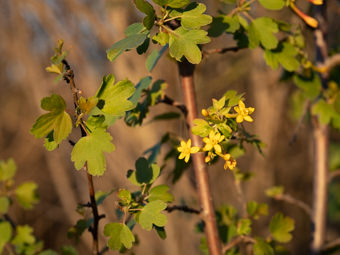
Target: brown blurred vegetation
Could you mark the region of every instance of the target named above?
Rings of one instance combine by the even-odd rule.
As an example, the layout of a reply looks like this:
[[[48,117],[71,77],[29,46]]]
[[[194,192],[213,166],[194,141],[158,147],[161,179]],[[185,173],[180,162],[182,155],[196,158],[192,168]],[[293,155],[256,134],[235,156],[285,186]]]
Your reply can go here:
[[[11,212],[16,223],[32,225],[38,238],[44,241],[45,247],[57,249],[64,244],[73,244],[66,236],[67,229],[79,219],[75,209],[78,202],[83,203],[88,201],[87,179],[83,171],[75,171],[70,158],[71,147],[66,141],[54,152],[48,153],[42,145],[43,141],[36,139],[28,132],[36,118],[42,111],[39,106],[42,98],[53,93],[61,94],[67,101],[72,112],[72,98],[68,87],[63,82],[53,83],[54,76],[45,72],[57,40],[61,38],[65,40],[65,48],[70,51],[68,60],[75,72],[76,82],[85,96],[91,96],[97,89],[104,74],[112,73],[119,79],[128,78],[135,83],[147,73],[144,63],[145,55],[139,56],[133,51],[124,54],[111,64],[106,58],[105,50],[114,42],[122,38],[124,30],[129,24],[142,20],[130,0],[102,0],[98,1],[82,0],[0,0],[0,103],[0,159],[13,157],[19,166],[17,181],[34,180],[39,184],[40,203],[33,211],[24,212],[15,208]],[[299,131],[297,141],[289,146],[296,124],[289,116],[290,95],[294,89],[292,84],[279,82],[281,70],[275,71],[266,66],[261,50],[245,50],[240,52],[221,55],[209,55],[197,68],[195,77],[199,108],[210,106],[211,98],[219,98],[226,90],[233,89],[245,94],[247,104],[255,107],[255,123],[246,126],[265,143],[264,157],[253,148],[247,148],[247,155],[239,159],[240,170],[255,172],[255,177],[244,185],[247,200],[269,203],[271,215],[279,209],[296,220],[296,228],[290,248],[294,254],[307,254],[310,235],[309,219],[301,210],[290,205],[272,201],[265,197],[264,190],[274,185],[284,185],[288,193],[310,204],[312,191],[311,140],[310,126],[305,122]],[[108,169],[103,178],[94,178],[96,189],[107,191],[113,188],[132,187],[126,181],[125,175],[127,170],[134,167],[134,161],[148,148],[155,144],[168,131],[187,137],[184,120],[165,123],[153,123],[137,128],[127,127],[121,119],[111,130],[117,150],[108,156]],[[135,228],[141,242],[134,248],[135,254],[199,254],[199,240],[201,236],[193,231],[199,217],[177,212],[173,212],[169,217],[167,228],[168,237],[164,242],[154,234]],[[213,188],[213,198],[216,207],[229,202],[238,207],[232,175],[219,165],[209,168],[210,181]],[[154,71],[153,78],[164,78],[169,85],[168,95],[182,102],[182,96],[179,89],[176,64],[164,57]],[[198,200],[193,183],[193,174],[190,169],[172,189],[177,204],[184,200],[190,206],[198,208]],[[110,196],[99,210],[107,216],[101,223],[102,229],[105,222],[115,219],[115,196]],[[329,0],[331,31],[338,31],[339,22],[340,2]],[[235,45],[230,37],[224,36],[211,42],[206,48],[217,48]],[[77,247],[79,254],[89,254],[90,234],[86,232]],[[210,14],[215,14],[220,7],[219,0],[204,1]],[[269,14],[297,24],[298,20],[287,11],[282,14],[274,13]],[[255,227],[257,233],[266,233],[268,221],[260,221]],[[169,110],[169,106],[157,106],[151,111],[150,116]],[[329,226],[329,238],[340,234],[334,223]],[[158,182],[172,184],[168,176],[170,166]],[[332,45],[339,41],[339,33],[333,32],[329,35]],[[307,1],[298,1],[302,8],[307,8]],[[261,8],[257,8],[254,16],[263,14]],[[307,37],[312,41],[311,31],[305,30]],[[103,246],[105,239],[101,234],[100,240]],[[80,134],[75,132],[72,136],[76,139]]]

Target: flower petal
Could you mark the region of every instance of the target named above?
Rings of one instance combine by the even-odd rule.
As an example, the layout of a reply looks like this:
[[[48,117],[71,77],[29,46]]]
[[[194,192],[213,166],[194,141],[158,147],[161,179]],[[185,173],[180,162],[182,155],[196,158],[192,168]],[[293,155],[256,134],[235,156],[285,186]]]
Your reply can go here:
[[[249,122],[253,122],[253,119],[249,116],[245,116],[244,119],[245,120]]]
[[[196,153],[201,149],[198,147],[192,147],[190,150],[191,155],[192,154]]]
[[[236,118],[236,122],[239,123],[243,122],[243,116],[242,115],[238,115]]]
[[[188,162],[190,158],[190,154],[187,154],[185,157],[185,162],[187,163]]]

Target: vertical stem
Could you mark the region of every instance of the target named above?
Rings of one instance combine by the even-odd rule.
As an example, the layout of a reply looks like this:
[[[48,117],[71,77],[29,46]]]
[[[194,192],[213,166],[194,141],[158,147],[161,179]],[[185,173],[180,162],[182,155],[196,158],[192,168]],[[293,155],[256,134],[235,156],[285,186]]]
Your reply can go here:
[[[327,203],[328,163],[328,127],[325,125],[321,125],[315,117],[313,126],[314,126],[313,132],[314,146],[314,183],[313,206],[313,212],[312,214],[314,227],[313,238],[311,246],[311,254],[320,254],[325,240]]]
[[[92,209],[93,219],[93,226],[89,229],[92,235],[93,240],[92,253],[94,255],[98,255],[99,253],[98,234],[98,226],[100,218],[97,205],[95,198],[95,193],[92,175],[91,176],[88,172],[87,166],[85,163],[84,168],[87,174],[88,183],[90,200],[90,205]],[[73,71],[67,61],[64,59],[62,62],[65,66],[66,71],[64,75],[64,78],[68,84],[69,84],[72,92],[74,104],[76,111],[78,111],[77,109],[78,105],[78,90],[76,87],[74,79],[74,75]],[[82,125],[79,125],[81,132],[81,136],[83,137],[87,136],[87,132],[86,131],[83,127]],[[76,115],[80,114],[77,112]]]
[[[201,152],[193,155],[193,164],[202,210],[203,219],[205,223],[205,233],[207,240],[210,255],[220,255],[222,251],[217,229],[214,209],[211,194],[206,167],[204,160],[204,156]],[[181,84],[186,106],[188,111],[187,118],[187,122],[190,128],[192,127],[194,118],[197,118],[197,109],[193,78],[194,66],[187,61],[185,59],[183,62],[179,62],[178,65],[180,76],[180,82]],[[201,141],[199,137],[190,133],[190,137],[192,141],[192,145],[201,147]]]
[[[322,248],[325,242],[326,226],[327,202],[328,166],[328,145],[329,135],[328,126],[322,125],[316,117],[313,120],[314,159],[314,174],[313,209],[312,218],[314,226],[312,235],[313,235],[311,246],[311,254],[321,254]],[[326,39],[327,34],[326,9],[326,0],[323,5],[314,7],[315,16],[319,22],[319,27],[314,32],[316,51],[316,60],[317,64],[325,62],[328,56],[328,49]],[[321,76],[323,90],[327,88],[328,72]]]
[[[98,237],[98,225],[100,217],[99,218],[98,210],[95,198],[95,193],[94,188],[92,175],[90,175],[87,171],[87,175],[89,188],[90,201],[93,214],[94,221],[93,224],[92,232],[93,239],[92,254],[96,255],[99,254]]]

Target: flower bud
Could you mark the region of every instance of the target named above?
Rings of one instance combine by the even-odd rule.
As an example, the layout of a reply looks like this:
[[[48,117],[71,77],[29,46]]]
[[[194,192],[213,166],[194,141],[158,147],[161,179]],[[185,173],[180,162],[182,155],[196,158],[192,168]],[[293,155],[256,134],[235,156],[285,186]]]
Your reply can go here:
[[[204,117],[207,117],[209,114],[207,110],[206,109],[202,109],[202,111],[201,112]]]
[[[305,23],[311,27],[316,28],[318,27],[318,21],[312,17],[309,16],[304,13],[299,9],[296,7],[294,3],[290,3],[290,6],[293,11],[302,19],[303,19]],[[321,1],[319,0],[314,0],[317,1]]]

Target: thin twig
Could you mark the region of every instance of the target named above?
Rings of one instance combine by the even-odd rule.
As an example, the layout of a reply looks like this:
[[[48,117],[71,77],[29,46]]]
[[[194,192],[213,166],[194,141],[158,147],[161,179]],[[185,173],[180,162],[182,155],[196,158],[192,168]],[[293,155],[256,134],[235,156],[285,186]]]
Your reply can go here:
[[[333,171],[329,173],[328,178],[328,183],[329,183],[335,178],[339,176],[340,176],[340,169]]]
[[[224,254],[229,250],[236,246],[237,245],[241,243],[251,243],[253,244],[257,241],[251,237],[247,236],[238,236],[232,240],[223,247],[222,252]]]
[[[104,217],[103,215],[99,216],[98,209],[95,197],[95,193],[92,175],[88,173],[87,165],[85,163],[84,168],[87,174],[88,183],[90,200],[90,205],[92,209],[93,219],[93,225],[89,229],[92,235],[93,240],[92,253],[95,255],[99,255],[98,232],[98,227],[100,219]],[[77,89],[75,84],[73,71],[70,66],[68,62],[64,59],[62,62],[65,66],[66,71],[64,77],[65,81],[69,84],[73,95],[74,106],[77,112],[78,106],[78,98],[79,100],[78,93],[81,91]],[[83,125],[79,125],[81,132],[81,136],[84,137],[88,135],[86,130]],[[81,113],[76,112],[77,117]]]
[[[167,104],[173,106],[174,106],[180,110],[183,114],[186,117],[188,113],[187,109],[185,105],[178,102],[166,95],[163,98],[157,102]]]
[[[165,210],[169,213],[171,213],[171,212],[176,210],[186,212],[186,213],[199,214],[201,213],[201,210],[199,210],[192,208],[189,207],[184,205],[183,206],[181,205],[176,205],[172,206],[168,206]]]
[[[331,56],[323,63],[316,66],[318,71],[322,72],[329,72],[335,67],[338,65],[340,65],[340,54],[334,54],[336,55]]]
[[[233,47],[229,47],[213,49],[203,50],[203,55],[207,55],[217,53],[221,54],[229,52],[236,52],[242,49],[243,49],[245,48],[241,48],[237,46],[231,46]]]
[[[338,238],[334,240],[330,242],[329,242],[322,247],[322,251],[324,252],[335,248],[338,247],[340,247],[340,238]]]
[[[311,207],[307,205],[307,204],[302,201],[295,198],[290,195],[286,194],[282,194],[274,197],[274,199],[287,202],[296,206],[303,210],[312,220],[312,211]]]

